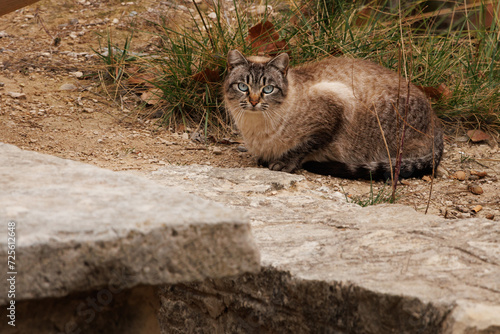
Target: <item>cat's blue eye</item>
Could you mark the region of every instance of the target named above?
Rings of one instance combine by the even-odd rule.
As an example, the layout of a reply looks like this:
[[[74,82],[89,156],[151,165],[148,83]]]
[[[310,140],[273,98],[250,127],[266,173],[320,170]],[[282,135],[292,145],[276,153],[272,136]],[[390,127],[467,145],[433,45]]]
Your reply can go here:
[[[243,83],[238,83],[238,86],[237,86],[239,90],[243,92],[247,92],[249,89],[248,85],[247,85]]]
[[[273,92],[274,90],[274,86],[270,85],[265,86],[262,90],[265,94],[269,94]]]

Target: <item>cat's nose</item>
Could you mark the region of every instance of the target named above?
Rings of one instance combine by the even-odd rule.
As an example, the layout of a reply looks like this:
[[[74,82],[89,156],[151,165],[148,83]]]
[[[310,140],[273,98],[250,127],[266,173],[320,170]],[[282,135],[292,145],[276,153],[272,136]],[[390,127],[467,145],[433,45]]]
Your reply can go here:
[[[254,108],[259,102],[259,96],[257,95],[250,94],[249,99],[249,101],[252,105]]]

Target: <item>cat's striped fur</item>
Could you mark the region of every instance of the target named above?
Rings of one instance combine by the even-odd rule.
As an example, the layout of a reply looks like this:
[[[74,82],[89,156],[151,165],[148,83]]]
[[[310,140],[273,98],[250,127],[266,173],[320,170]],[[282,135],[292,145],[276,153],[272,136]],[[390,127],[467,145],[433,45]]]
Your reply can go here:
[[[225,80],[224,89],[225,104],[241,133],[249,151],[257,157],[259,163],[272,169],[290,172],[302,167],[314,172],[350,178],[389,178],[396,164],[395,160],[401,140],[404,121],[406,125],[400,176],[411,177],[429,173],[439,164],[443,150],[443,137],[441,128],[426,96],[416,87],[410,84],[409,95],[407,82],[395,73],[372,62],[342,57],[338,58],[332,57],[318,62],[288,69],[289,58],[287,54],[282,54],[274,58],[254,57],[245,58],[240,52],[233,50],[228,55],[228,74]]]

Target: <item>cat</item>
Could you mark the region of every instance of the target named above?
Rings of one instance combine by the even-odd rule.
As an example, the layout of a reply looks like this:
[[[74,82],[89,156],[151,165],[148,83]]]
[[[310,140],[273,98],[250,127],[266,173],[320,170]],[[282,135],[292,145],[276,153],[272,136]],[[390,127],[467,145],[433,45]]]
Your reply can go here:
[[[370,61],[343,57],[330,57],[320,61],[290,68],[288,54],[282,53],[273,58],[263,57],[246,57],[236,50],[232,50],[227,55],[228,70],[223,87],[225,104],[244,140],[249,152],[255,156],[259,164],[276,171],[293,172],[301,168],[315,173],[346,178],[389,179],[395,169],[405,121],[406,123],[399,177],[419,177],[433,172],[440,162],[443,151],[443,133],[440,123],[424,93],[394,72]]]

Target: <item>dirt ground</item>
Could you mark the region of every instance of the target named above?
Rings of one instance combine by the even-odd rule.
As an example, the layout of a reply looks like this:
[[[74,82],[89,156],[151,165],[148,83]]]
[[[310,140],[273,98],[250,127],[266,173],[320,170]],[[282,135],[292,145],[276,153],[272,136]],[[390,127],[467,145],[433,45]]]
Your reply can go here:
[[[127,35],[129,27],[143,18],[163,13],[170,17],[187,13],[189,2],[175,1],[141,1],[140,5],[133,2],[101,1],[66,1],[45,0],[0,18],[0,142],[13,144],[25,149],[92,164],[117,171],[130,170],[140,173],[146,173],[168,164],[180,165],[199,164],[221,167],[256,167],[256,162],[242,148],[241,142],[235,137],[233,142],[204,144],[192,140],[189,131],[177,133],[156,125],[154,120],[129,117],[128,105],[104,89],[99,80],[87,76],[98,71],[102,64],[92,49],[99,49],[99,34],[105,36],[109,30],[117,40]],[[450,218],[484,217],[500,222],[500,192],[498,179],[500,170],[500,153],[497,136],[486,142],[472,143],[456,123],[448,132],[442,165],[433,186],[429,212]],[[346,193],[351,199],[368,197],[372,184],[368,181],[356,181],[320,176],[300,171],[309,181]],[[431,183],[423,179],[408,179],[399,186],[399,203],[408,205],[425,212]],[[146,53],[153,37],[146,33],[136,33],[132,50]],[[465,171],[465,179],[460,181],[452,176],[458,171]],[[384,187],[383,183],[373,183],[374,194]],[[473,174],[485,172],[486,176]]]

